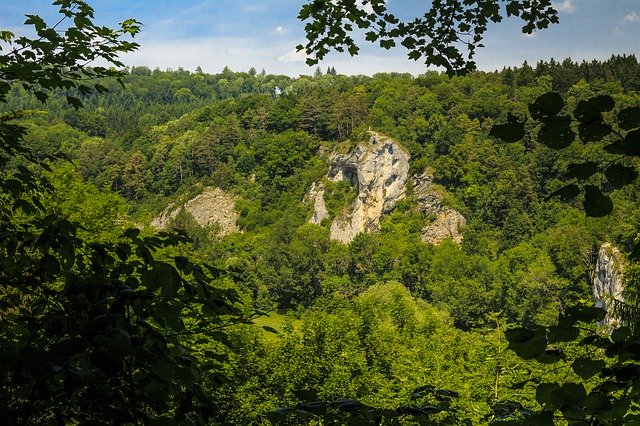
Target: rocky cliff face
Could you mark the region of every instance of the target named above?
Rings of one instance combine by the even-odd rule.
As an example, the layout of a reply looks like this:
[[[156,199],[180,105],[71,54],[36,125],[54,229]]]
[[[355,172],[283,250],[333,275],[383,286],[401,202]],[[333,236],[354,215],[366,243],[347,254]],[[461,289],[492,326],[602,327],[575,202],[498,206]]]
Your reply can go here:
[[[358,194],[352,208],[334,218],[330,228],[331,238],[346,243],[351,242],[358,233],[378,230],[382,216],[392,210],[398,201],[404,198],[409,176],[410,156],[403,148],[391,139],[378,133],[370,132],[371,138],[367,144],[361,144],[346,154],[330,154],[330,169],[326,178],[331,181],[350,180],[357,189]],[[423,230],[423,240],[436,244],[446,238],[451,237],[456,241],[461,242],[460,228],[466,223],[459,213],[441,206],[441,196],[433,185],[433,176],[425,172],[411,177],[412,192],[418,202],[418,208],[426,214],[437,213],[438,219]],[[329,216],[324,201],[324,189],[322,184],[314,184],[306,196],[314,206],[314,213],[309,221],[318,225]]]
[[[624,264],[624,260],[619,250],[607,242],[601,246],[599,251],[594,274],[593,291],[594,302],[595,306],[604,308],[607,312],[603,324],[613,328],[619,325],[619,319],[617,305],[624,301],[623,294],[624,285],[622,279]]]
[[[209,187],[205,187],[202,193],[184,203],[172,203],[156,218],[150,224],[159,229],[163,229],[167,227],[171,220],[177,216],[179,212],[183,209],[192,214],[197,223],[201,226],[208,226],[216,224],[220,227],[219,235],[221,236],[240,231],[237,225],[238,215],[235,209],[235,198],[218,188]]]

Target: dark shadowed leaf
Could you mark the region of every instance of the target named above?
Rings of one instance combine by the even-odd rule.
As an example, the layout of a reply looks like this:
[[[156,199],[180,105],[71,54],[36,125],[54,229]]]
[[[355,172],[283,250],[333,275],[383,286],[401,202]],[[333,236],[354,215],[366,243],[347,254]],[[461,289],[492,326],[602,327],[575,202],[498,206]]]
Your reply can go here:
[[[621,129],[626,130],[631,130],[640,127],[640,107],[632,107],[626,108],[620,111],[617,116],[618,124]]]
[[[517,142],[523,139],[525,134],[524,123],[514,122],[498,125],[493,125],[490,131],[490,135],[501,140],[506,143],[512,143]]]
[[[535,334],[535,331],[522,327],[516,327],[518,328],[513,328],[505,330],[505,336],[508,342],[516,344],[525,342],[533,338]]]
[[[605,176],[610,183],[616,188],[621,188],[631,183],[637,179],[638,173],[635,168],[631,167],[627,167],[617,163],[614,163],[605,170]]]
[[[546,120],[556,116],[561,111],[564,106],[564,102],[562,96],[555,92],[548,92],[538,97],[533,103],[529,105],[529,110],[531,115],[534,120]]]
[[[575,184],[571,184],[565,186],[558,189],[549,194],[546,198],[548,200],[554,197],[559,197],[563,201],[568,201],[573,199],[577,197],[580,193],[580,187]]]
[[[543,406],[550,406],[551,408],[556,407],[556,403],[553,397],[554,392],[560,389],[560,386],[556,383],[542,383],[537,386],[536,391],[536,399],[539,404]]]
[[[585,198],[583,204],[586,215],[590,217],[603,217],[612,213],[613,209],[613,203],[610,197],[603,194],[601,190],[597,187],[592,185],[587,185],[585,188]]]
[[[544,123],[538,133],[538,141],[549,148],[556,149],[562,149],[568,147],[575,139],[575,134],[571,127],[571,119],[567,116],[558,116]]]
[[[527,417],[520,423],[524,426],[546,426],[550,425],[554,423],[553,412],[546,410],[544,410],[539,413],[533,414]]]
[[[586,179],[596,173],[598,169],[598,164],[594,162],[589,161],[589,162],[573,164],[569,164],[567,168],[567,178],[576,178],[580,180]]]
[[[567,342],[575,340],[579,337],[579,329],[575,327],[565,326],[553,326],[548,329],[547,337],[550,343]]]
[[[566,324],[574,324],[579,321],[586,322],[601,321],[606,317],[606,312],[604,309],[593,306],[586,306],[578,305],[576,306],[571,306],[566,309],[560,320],[561,323]]]
[[[599,373],[605,366],[604,361],[600,360],[595,360],[588,358],[584,357],[580,357],[575,360],[571,365],[572,369],[577,375],[586,380],[590,378]]]
[[[602,140],[603,138],[612,133],[612,129],[607,123],[597,122],[580,123],[578,126],[578,132],[580,139],[584,142],[594,142]]]
[[[565,405],[574,406],[580,406],[583,402],[587,395],[585,387],[582,383],[576,383],[568,382],[563,384],[560,388],[553,391],[552,396],[555,400],[555,404],[559,406]]]
[[[584,402],[584,406],[587,413],[598,413],[606,410],[611,408],[611,403],[609,398],[607,395],[599,393],[591,393],[585,398]]]
[[[615,106],[615,102],[613,98],[609,95],[599,95],[589,99],[588,101],[596,111],[602,112],[611,111]]]
[[[266,331],[277,335],[278,334],[279,334],[278,330],[270,326],[265,326],[267,325],[261,327]]]

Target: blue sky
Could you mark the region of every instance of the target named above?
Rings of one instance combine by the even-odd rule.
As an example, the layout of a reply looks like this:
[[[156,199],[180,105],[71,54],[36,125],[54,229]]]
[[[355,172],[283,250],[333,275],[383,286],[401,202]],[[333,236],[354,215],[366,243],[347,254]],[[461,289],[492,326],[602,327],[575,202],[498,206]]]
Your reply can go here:
[[[88,0],[96,12],[96,22],[107,25],[113,25],[127,18],[136,18],[144,24],[143,31],[136,39],[141,45],[140,50],[122,58],[126,64],[175,69],[181,66],[192,71],[199,65],[204,71],[214,73],[227,66],[236,71],[247,70],[251,67],[271,73],[281,73],[293,76],[312,73],[314,69],[306,66],[302,55],[295,53],[295,45],[305,42],[303,24],[296,19],[302,0]],[[476,60],[480,69],[491,70],[520,64],[525,60],[532,64],[540,60],[571,58],[575,60],[607,59],[611,54],[633,53],[640,57],[640,0],[559,0],[555,3],[560,13],[560,24],[526,37],[521,33],[519,21],[511,19],[490,27],[485,39],[485,48],[478,50]],[[360,55],[352,59],[348,54],[331,54],[321,64],[322,70],[333,65],[340,74],[369,74],[392,71],[420,74],[426,70],[424,64],[407,59],[404,47],[385,51],[369,43],[363,43]],[[9,29],[19,34],[25,31],[21,25],[27,13],[38,14],[50,22],[56,18],[56,9],[46,0],[0,0],[0,29]],[[405,18],[420,13],[428,2],[424,0],[388,0],[389,8]]]

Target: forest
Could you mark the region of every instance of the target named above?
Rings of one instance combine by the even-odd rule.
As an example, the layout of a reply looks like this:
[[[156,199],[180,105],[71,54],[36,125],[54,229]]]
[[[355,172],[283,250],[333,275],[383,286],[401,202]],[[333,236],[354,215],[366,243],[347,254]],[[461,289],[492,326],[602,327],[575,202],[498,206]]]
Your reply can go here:
[[[604,61],[548,60],[490,72],[472,71],[459,76],[430,70],[419,76],[397,73],[350,77],[331,67],[294,78],[253,69],[218,73],[125,66],[109,55],[136,48],[118,38],[138,31],[134,20],[109,34],[88,20],[88,10],[70,8],[82,35],[95,31],[113,44],[103,53],[117,68],[66,69],[64,64],[30,68],[8,54],[0,64],[0,242],[0,399],[7,424],[554,424],[635,424],[640,421],[640,344],[637,327],[638,238],[640,227],[638,164],[640,137],[640,64],[634,55],[615,55]],[[348,172],[384,148],[394,160],[382,190],[385,206],[349,238],[336,237],[338,227],[354,224],[358,205],[367,203],[363,169]],[[607,314],[593,305],[601,247],[613,247],[623,265],[624,303]],[[445,212],[457,212],[460,229],[441,238],[425,237]],[[51,44],[56,40],[34,16],[33,23]],[[326,210],[317,221],[319,190]],[[79,82],[83,72],[92,77],[91,88]],[[197,210],[198,200],[215,200]],[[398,196],[390,195],[399,176]]]

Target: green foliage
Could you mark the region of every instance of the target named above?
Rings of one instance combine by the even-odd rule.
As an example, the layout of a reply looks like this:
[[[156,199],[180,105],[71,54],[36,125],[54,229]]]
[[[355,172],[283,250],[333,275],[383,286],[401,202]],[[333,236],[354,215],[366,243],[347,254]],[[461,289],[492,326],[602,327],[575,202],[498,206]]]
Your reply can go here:
[[[371,8],[363,7],[352,1],[342,0],[333,2],[319,1],[304,3],[298,17],[302,21],[308,21],[305,28],[308,43],[296,47],[313,56],[306,60],[309,65],[317,64],[332,49],[341,52],[347,51],[352,57],[360,51],[351,34],[355,29],[366,30],[366,41],[378,42],[381,48],[388,49],[400,44],[409,50],[408,57],[414,61],[424,57],[426,66],[433,65],[445,68],[449,75],[464,74],[475,69],[474,55],[476,47],[481,47],[484,34],[490,22],[495,23],[502,21],[503,17],[517,16],[524,21],[522,33],[531,33],[536,29],[543,29],[559,21],[557,13],[549,0],[530,3],[511,0],[506,2],[506,11],[502,11],[498,0],[459,2],[451,0],[435,2],[424,14],[403,22],[389,10],[389,6],[384,0],[371,0],[366,3]],[[467,47],[466,55],[460,51],[460,43]]]

